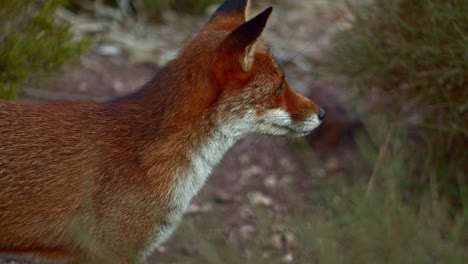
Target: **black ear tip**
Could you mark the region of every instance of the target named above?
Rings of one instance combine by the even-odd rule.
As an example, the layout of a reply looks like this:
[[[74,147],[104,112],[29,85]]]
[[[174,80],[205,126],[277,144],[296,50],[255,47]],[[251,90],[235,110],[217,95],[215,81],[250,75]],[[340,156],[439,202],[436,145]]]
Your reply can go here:
[[[267,8],[262,12],[255,17],[258,18],[262,20],[267,20],[271,14],[273,9],[272,7],[269,7]]]
[[[271,7],[269,7],[252,19],[253,20],[255,20],[263,24],[266,24],[267,21],[272,12],[273,8]]]
[[[269,17],[271,14],[273,10],[273,7],[269,6],[271,7],[266,8],[261,14],[261,15]]]

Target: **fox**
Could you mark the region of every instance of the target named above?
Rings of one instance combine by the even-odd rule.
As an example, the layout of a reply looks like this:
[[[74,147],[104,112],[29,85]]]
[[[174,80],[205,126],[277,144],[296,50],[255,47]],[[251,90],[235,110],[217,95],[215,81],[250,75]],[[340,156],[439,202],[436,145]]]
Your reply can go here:
[[[272,6],[250,19],[250,0],[226,0],[217,9],[201,30],[188,38],[178,55],[159,71],[140,89],[127,95],[103,102],[61,102],[37,104],[0,100],[0,255],[75,263],[141,263],[174,232],[193,198],[202,187],[213,169],[230,147],[243,137],[253,133],[282,136],[299,137],[307,135],[321,124],[325,111],[289,86],[284,73],[261,36],[272,11]]]

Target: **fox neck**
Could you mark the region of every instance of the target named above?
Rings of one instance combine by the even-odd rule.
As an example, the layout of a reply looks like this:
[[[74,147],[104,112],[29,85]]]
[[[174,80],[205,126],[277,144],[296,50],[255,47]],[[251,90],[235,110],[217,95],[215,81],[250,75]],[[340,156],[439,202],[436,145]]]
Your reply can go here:
[[[172,191],[173,201],[173,205],[182,210],[185,210],[193,197],[197,194],[206,181],[215,165],[221,160],[226,152],[232,147],[239,137],[238,135],[226,133],[226,128],[218,128],[213,129],[211,133],[199,144],[192,149],[192,156],[186,167],[178,170],[175,175],[176,180]]]
[[[165,80],[183,80],[187,78],[180,72],[174,72],[169,68],[165,68],[135,97],[137,104],[144,106],[142,110],[146,112],[145,118],[154,120],[150,127],[156,133],[150,137],[151,142],[144,152],[146,166],[149,170],[149,176],[154,178],[156,188],[162,182],[171,182],[166,190],[158,190],[170,196],[169,208],[176,208],[182,213],[188,206],[191,200],[198,192],[206,181],[213,168],[235,142],[245,134],[242,120],[233,120],[229,117],[224,120],[219,120],[219,116],[224,116],[229,115],[226,109],[217,109],[213,102],[215,93],[201,98],[195,90],[201,88],[181,83],[166,83]],[[201,86],[204,93],[208,90]],[[218,111],[227,112],[222,115]]]
[[[192,151],[192,155],[185,170],[178,170],[175,175],[176,179],[176,183],[173,190],[173,201],[174,205],[183,210],[188,206],[191,200],[198,192],[204,184],[209,176],[212,170],[220,161],[228,150],[241,138],[250,131],[253,116],[253,111],[247,111],[243,116],[235,118],[233,114],[229,114],[229,110],[225,107],[221,107],[213,111],[208,110],[205,114],[210,117],[206,118],[201,117],[202,122],[197,124],[197,127],[211,127],[210,131],[206,133],[204,137],[200,140],[198,144],[193,145]],[[223,111],[223,115],[212,113],[217,111]],[[197,129],[192,129],[192,131],[197,131]],[[220,117],[225,119],[217,119]]]

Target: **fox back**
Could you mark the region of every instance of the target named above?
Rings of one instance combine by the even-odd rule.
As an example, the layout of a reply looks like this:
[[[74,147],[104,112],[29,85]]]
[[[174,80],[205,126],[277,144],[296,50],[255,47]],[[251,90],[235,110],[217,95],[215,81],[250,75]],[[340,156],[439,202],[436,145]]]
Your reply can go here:
[[[0,254],[8,254],[73,261],[81,263],[137,263],[142,261],[173,232],[194,195],[200,190],[213,168],[222,158],[225,152],[240,138],[251,133],[294,136],[305,136],[320,124],[324,112],[310,100],[294,91],[286,82],[283,73],[260,36],[272,11],[271,7],[248,21],[249,2],[245,0],[228,0],[220,6],[202,31],[189,38],[179,56],[170,62],[137,92],[109,102],[90,103],[22,104],[0,100]]]

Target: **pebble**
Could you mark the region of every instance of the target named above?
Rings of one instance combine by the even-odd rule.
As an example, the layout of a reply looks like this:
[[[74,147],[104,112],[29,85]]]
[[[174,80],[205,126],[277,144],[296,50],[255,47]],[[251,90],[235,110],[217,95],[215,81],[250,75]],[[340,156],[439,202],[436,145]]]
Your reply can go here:
[[[251,204],[254,205],[261,205],[267,207],[271,206],[273,202],[271,198],[260,192],[253,192],[248,194],[248,198]]]
[[[114,57],[118,56],[122,54],[122,49],[116,46],[112,45],[101,45],[96,48],[96,51],[99,55],[107,57]]]

